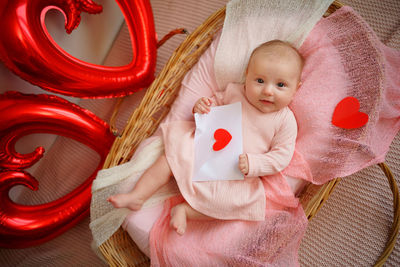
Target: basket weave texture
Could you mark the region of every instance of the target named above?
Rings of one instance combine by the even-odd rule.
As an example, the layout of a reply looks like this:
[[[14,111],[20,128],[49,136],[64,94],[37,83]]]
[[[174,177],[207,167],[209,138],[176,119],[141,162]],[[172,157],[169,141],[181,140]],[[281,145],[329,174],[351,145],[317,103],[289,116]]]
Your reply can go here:
[[[145,95],[137,109],[135,109],[121,135],[117,137],[110,151],[103,167],[104,169],[112,167],[129,161],[139,144],[145,139],[153,134],[163,119],[168,113],[172,104],[177,96],[180,89],[181,82],[186,74],[196,63],[205,50],[209,47],[215,34],[222,29],[225,16],[225,8],[222,8],[212,15],[182,42],[172,55],[169,60],[160,73],[147,90]],[[107,241],[100,246],[100,250],[110,266],[149,266],[150,261],[139,249],[127,233],[121,227],[117,232],[112,235]],[[301,194],[300,200],[304,209],[306,216],[310,219],[314,216],[340,180],[339,178],[319,186],[310,184],[305,188]],[[342,6],[340,2],[335,1],[326,12],[325,16],[327,16]]]

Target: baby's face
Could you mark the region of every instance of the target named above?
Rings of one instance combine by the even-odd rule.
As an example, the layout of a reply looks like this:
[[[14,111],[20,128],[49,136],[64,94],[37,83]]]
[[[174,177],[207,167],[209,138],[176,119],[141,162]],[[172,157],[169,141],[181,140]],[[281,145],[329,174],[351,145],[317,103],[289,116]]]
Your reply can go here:
[[[245,87],[245,94],[249,102],[259,110],[264,113],[268,113],[277,111],[289,105],[300,83],[301,67],[301,61],[296,58],[289,55],[280,55],[276,53],[269,53],[261,51],[253,55],[249,63],[246,76]]]

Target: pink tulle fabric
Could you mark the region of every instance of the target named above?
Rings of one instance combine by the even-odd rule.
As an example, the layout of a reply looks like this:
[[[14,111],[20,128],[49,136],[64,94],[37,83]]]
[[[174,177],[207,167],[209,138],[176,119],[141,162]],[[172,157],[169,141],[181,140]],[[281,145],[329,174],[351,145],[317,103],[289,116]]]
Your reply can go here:
[[[327,18],[320,21],[314,28],[300,49],[307,62],[303,71],[303,85],[297,93],[291,105],[299,126],[297,149],[309,164],[312,175],[312,183],[322,184],[334,178],[347,176],[369,166],[383,161],[391,143],[400,128],[400,51],[388,47],[381,43],[375,34],[362,18],[349,7],[343,7]],[[364,126],[357,129],[344,129],[336,127],[331,123],[334,110],[339,101],[348,96],[357,98],[360,103],[360,111],[369,115],[369,122]]]
[[[327,18],[320,21],[314,28],[300,49],[306,60],[302,79],[303,83],[291,105],[299,126],[295,156],[284,173],[299,178],[321,184],[336,177],[346,176],[372,164],[383,161],[390,144],[400,127],[400,52],[383,45],[365,22],[349,7],[343,7]],[[170,211],[172,207],[183,201],[182,197],[176,197],[166,201],[163,213],[153,227],[150,236],[151,260],[152,266],[298,266],[297,254],[299,245],[306,228],[307,220],[301,205],[295,201],[287,205],[282,205],[284,198],[293,199],[286,189],[279,186],[280,176],[275,174],[271,179],[275,179],[271,186],[271,180],[263,179],[267,202],[265,221],[261,222],[231,221],[214,220],[210,221],[189,221],[185,235],[179,236],[169,227]],[[369,114],[369,122],[361,128],[350,130],[338,128],[331,123],[332,115],[337,103],[347,96],[356,97],[360,103],[360,111]]]
[[[269,201],[266,210],[266,220],[262,222],[213,220],[209,221],[190,221],[184,236],[179,236],[175,231],[171,231],[169,224],[171,208],[184,200],[180,196],[167,201],[162,214],[153,227],[150,240],[152,266],[263,266],[267,265],[276,266],[299,266],[297,256],[298,248],[307,224],[307,220],[300,205],[295,208],[286,208]]]

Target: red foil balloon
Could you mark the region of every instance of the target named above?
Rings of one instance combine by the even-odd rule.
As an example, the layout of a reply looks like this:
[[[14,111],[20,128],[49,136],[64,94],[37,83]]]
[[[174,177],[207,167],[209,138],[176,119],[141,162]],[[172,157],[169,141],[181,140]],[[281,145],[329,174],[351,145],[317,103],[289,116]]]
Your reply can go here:
[[[129,29],[133,56],[132,62],[126,66],[114,67],[101,66],[85,62],[73,57],[60,48],[53,40],[47,31],[44,20],[46,12],[53,8],[60,10],[66,18],[66,31],[70,32],[79,25],[81,12],[97,13],[102,11],[102,7],[88,0],[2,0],[0,4],[0,27],[1,31],[0,46],[0,57],[7,67],[24,79],[44,89],[66,95],[84,98],[117,97],[128,95],[150,84],[154,78],[156,59],[156,36],[153,17],[150,3],[146,0],[117,0]]]
[[[44,95],[26,95],[15,92],[8,92],[0,96],[0,117],[2,118],[0,126],[0,168],[8,169],[0,172],[0,247],[21,248],[40,244],[66,231],[87,215],[89,211],[91,196],[91,184],[98,171],[102,166],[115,137],[109,131],[108,125],[89,111],[56,96]],[[9,189],[18,184],[24,185],[36,191],[39,183],[28,174],[17,169],[29,167],[39,160],[45,150],[41,147],[29,154],[20,154],[15,151],[14,145],[20,137],[33,133],[48,133],[65,136],[76,140],[95,150],[99,154],[101,159],[97,169],[78,187],[63,197],[47,204],[28,206],[16,204],[8,197]]]

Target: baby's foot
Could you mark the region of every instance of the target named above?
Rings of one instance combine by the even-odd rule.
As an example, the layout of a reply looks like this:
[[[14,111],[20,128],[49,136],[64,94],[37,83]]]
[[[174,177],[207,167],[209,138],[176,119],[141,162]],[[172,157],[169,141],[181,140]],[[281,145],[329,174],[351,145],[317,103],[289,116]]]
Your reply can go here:
[[[187,225],[186,211],[184,205],[182,204],[176,206],[171,209],[171,214],[170,225],[173,229],[177,230],[176,231],[179,235],[183,235],[185,233]]]
[[[116,195],[111,196],[106,200],[108,201],[116,208],[128,208],[134,211],[140,210],[144,202],[144,200],[140,199],[134,195],[130,194],[118,194]]]

